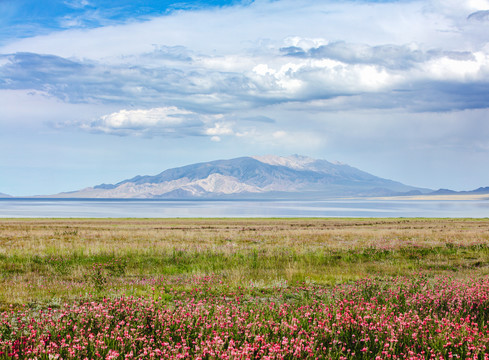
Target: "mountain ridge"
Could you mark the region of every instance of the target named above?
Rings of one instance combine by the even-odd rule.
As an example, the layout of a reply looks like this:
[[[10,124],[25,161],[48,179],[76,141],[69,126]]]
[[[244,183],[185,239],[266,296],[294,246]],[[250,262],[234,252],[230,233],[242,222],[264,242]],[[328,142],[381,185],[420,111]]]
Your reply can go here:
[[[481,194],[481,195],[485,194],[489,194],[489,186],[487,187],[480,187],[476,189],[467,191],[458,191],[447,189],[439,189],[428,194],[429,195],[474,195]]]
[[[299,155],[285,157],[266,155],[202,162],[165,170],[155,175],[138,175],[114,184],[101,184],[72,192],[58,194],[54,197],[105,198],[143,198],[147,199],[210,198],[288,198],[293,197],[304,198],[358,196],[376,196],[426,194],[434,190],[406,185],[392,180],[381,178],[343,163],[311,158]]]

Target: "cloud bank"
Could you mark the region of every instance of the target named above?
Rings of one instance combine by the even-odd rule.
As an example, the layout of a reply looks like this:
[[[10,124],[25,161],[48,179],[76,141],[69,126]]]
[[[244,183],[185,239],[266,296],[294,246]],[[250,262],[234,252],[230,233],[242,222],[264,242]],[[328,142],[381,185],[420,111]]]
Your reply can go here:
[[[250,4],[223,8],[176,12],[134,23],[63,31],[17,41],[0,48],[0,89],[28,89],[42,91],[70,103],[119,103],[122,110],[128,106],[138,108],[177,107],[200,114],[235,114],[248,109],[292,102],[307,104],[314,100],[343,99],[333,105],[332,110],[403,107],[407,111],[443,111],[488,107],[484,97],[489,83],[489,46],[483,33],[486,29],[486,10],[479,9],[474,5],[435,1],[427,3],[415,1],[386,3],[352,2],[279,2],[257,1]],[[370,19],[369,29],[365,31],[356,20],[360,17]],[[68,4],[75,8],[86,8],[89,3],[76,1]]]
[[[342,99],[331,103],[330,110],[339,111],[348,109],[387,108],[401,107],[407,111],[447,111],[487,107],[487,91],[489,87],[489,56],[483,49],[475,52],[465,51],[420,50],[404,46],[375,46],[337,42],[307,49],[296,46],[280,47],[278,51],[270,51],[265,59],[263,55],[242,57],[236,65],[228,57],[195,55],[183,48],[160,48],[150,53],[141,54],[137,59],[126,59],[124,63],[108,65],[102,62],[31,53],[8,54],[0,56],[0,90],[37,90],[71,103],[106,103],[119,104],[122,109],[130,105],[134,108],[161,107],[177,107],[201,116],[210,114],[231,115],[238,114],[250,109],[292,102],[300,103],[307,107],[311,101],[334,99]],[[147,125],[152,128],[153,114],[141,110],[141,114],[148,114]],[[215,64],[226,63],[229,70]],[[159,135],[170,134],[163,131]]]

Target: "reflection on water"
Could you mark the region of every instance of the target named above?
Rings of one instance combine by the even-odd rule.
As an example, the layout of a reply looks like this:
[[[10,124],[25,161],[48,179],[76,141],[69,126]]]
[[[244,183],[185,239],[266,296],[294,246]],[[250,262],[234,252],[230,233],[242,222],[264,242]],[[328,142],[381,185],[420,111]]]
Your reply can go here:
[[[21,217],[91,217],[95,218],[110,217],[120,218],[125,217],[165,218],[188,217],[465,217],[482,218],[489,217],[489,201],[479,200],[458,201],[448,200],[443,201],[433,200],[331,200],[309,201],[291,200],[277,201],[227,200],[223,201],[201,200],[112,200],[48,199],[0,199],[0,218]]]

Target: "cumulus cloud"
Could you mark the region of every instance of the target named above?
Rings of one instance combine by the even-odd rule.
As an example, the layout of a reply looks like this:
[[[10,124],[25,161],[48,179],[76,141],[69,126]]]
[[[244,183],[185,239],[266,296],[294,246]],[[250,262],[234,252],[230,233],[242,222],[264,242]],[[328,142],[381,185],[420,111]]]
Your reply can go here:
[[[231,122],[227,122],[223,120],[221,115],[208,115],[200,114],[173,106],[163,107],[146,109],[122,110],[102,116],[92,121],[78,121],[65,124],[65,126],[74,125],[86,131],[113,135],[126,136],[143,136],[150,137],[154,136],[173,137],[200,136],[208,136],[214,141],[220,141],[222,136],[227,136],[234,135]]]
[[[288,132],[284,130],[277,130],[277,124],[274,120],[266,116],[260,116],[233,114],[228,116],[221,114],[204,114],[173,106],[146,109],[124,109],[97,117],[90,121],[74,120],[55,124],[55,128],[78,128],[88,132],[120,136],[143,137],[156,137],[175,138],[194,137],[207,138],[214,142],[220,142],[226,139],[240,139],[250,143],[267,143],[271,145],[298,144],[308,138],[308,145],[317,144],[316,136],[309,132],[299,131]]]
[[[394,73],[390,73],[381,67],[369,65],[351,65],[329,59],[309,59],[290,62],[273,69],[265,64],[257,65],[250,76],[258,86],[257,87],[264,97],[271,97],[279,101],[306,101],[319,98],[329,98],[349,94],[359,94],[365,92],[375,92],[385,90],[399,82],[399,76]]]
[[[220,123],[216,123],[211,127],[210,127],[205,130],[205,134],[210,135],[216,136],[219,135],[232,135],[234,132],[231,128],[230,124],[219,122]]]
[[[162,108],[128,110],[124,109],[117,112],[106,115],[88,123],[82,123],[78,124],[83,130],[118,135],[152,135],[154,134],[176,136],[191,135],[199,135],[201,127],[205,124],[194,113],[174,107],[164,107]]]

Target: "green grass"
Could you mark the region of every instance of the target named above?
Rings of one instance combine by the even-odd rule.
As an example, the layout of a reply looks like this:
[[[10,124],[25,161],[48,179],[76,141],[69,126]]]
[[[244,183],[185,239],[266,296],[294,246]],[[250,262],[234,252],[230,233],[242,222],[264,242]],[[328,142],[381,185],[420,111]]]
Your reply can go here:
[[[489,221],[465,219],[206,219],[68,219],[49,219],[9,220],[2,219],[0,225],[0,307],[23,304],[49,303],[54,299],[66,300],[91,295],[111,297],[123,294],[149,294],[161,279],[180,278],[213,274],[222,278],[228,284],[237,287],[253,283],[265,288],[271,284],[304,281],[324,285],[333,285],[370,277],[424,274],[428,276],[445,275],[460,277],[481,277],[489,274]]]

